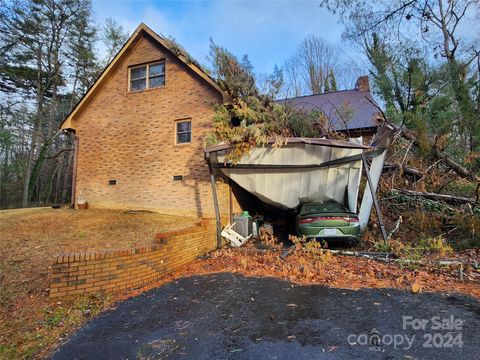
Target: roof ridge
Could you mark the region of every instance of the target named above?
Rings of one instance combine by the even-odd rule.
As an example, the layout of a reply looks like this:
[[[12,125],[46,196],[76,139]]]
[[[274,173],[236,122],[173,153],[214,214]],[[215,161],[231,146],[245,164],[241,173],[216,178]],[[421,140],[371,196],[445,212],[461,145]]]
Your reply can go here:
[[[278,99],[274,100],[276,101],[282,101],[295,99],[307,97],[320,96],[342,92],[352,91],[356,91],[361,92],[357,89],[353,88],[354,89],[345,89],[339,90],[323,93],[315,94],[303,95],[286,98]]]

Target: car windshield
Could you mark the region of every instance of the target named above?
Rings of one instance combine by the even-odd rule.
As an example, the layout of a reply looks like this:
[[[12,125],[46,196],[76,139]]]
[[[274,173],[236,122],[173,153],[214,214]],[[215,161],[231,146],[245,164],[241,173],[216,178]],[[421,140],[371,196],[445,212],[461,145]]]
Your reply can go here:
[[[345,207],[340,204],[336,203],[313,203],[309,204],[305,204],[302,209],[301,214],[327,213],[336,213],[340,212],[345,213],[343,212],[348,212],[345,208]]]

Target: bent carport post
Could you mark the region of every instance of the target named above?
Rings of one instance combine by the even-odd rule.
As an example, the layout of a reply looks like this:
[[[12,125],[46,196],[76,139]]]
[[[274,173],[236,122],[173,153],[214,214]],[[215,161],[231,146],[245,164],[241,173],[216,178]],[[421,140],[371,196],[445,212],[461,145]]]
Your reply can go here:
[[[376,190],[374,186],[370,175],[370,171],[368,163],[366,157],[364,153],[363,152],[361,156],[367,179],[367,180],[373,200],[381,230],[382,236],[385,242],[387,242],[387,236],[386,231],[381,213],[380,207],[378,201],[376,194]]]
[[[209,169],[210,175],[210,179],[212,190],[213,202],[215,211],[216,221],[216,234],[217,248],[222,248],[221,233],[220,213],[219,209],[218,200],[216,189],[215,175],[214,170],[211,163],[210,153],[205,153],[205,157],[207,161]]]

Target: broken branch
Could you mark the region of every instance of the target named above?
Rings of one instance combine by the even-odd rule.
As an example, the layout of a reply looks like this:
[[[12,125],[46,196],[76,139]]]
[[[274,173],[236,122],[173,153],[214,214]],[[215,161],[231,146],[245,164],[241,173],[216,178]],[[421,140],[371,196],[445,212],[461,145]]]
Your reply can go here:
[[[436,160],[441,160],[444,165],[450,168],[460,176],[478,183],[480,182],[480,178],[470,171],[450,158],[448,155],[440,151],[436,146],[432,146],[432,155]],[[385,113],[372,101],[367,97],[365,97],[368,101],[376,107],[382,114],[386,122],[393,128],[395,132],[399,133],[402,137],[418,146],[419,144],[416,136],[414,133],[387,120]]]
[[[52,156],[47,157],[46,159],[53,159],[58,157],[63,153],[68,151],[72,151],[75,149],[71,148],[69,149],[64,149],[60,151],[56,154]]]
[[[461,197],[457,196],[442,194],[415,191],[411,190],[397,189],[392,190],[401,194],[414,197],[419,197],[437,201],[443,201],[452,204],[458,204],[477,203],[476,199],[472,198]]]
[[[412,176],[418,179],[422,178],[424,174],[420,171],[416,169],[408,167],[404,164],[401,167],[403,174]],[[399,164],[385,163],[384,168],[387,171],[391,170],[395,170],[401,166],[397,165]]]

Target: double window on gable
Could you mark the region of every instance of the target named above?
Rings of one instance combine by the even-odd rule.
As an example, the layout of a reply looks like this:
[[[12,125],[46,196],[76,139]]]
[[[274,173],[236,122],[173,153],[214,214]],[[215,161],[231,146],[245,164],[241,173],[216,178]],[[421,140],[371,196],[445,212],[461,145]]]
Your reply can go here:
[[[165,85],[165,61],[142,65],[129,68],[129,92],[135,92],[162,87]]]
[[[165,61],[160,61],[147,64],[129,67],[129,92],[138,92],[150,89],[159,88],[165,86]],[[192,142],[192,122],[190,118],[175,120],[175,145],[188,144]]]

